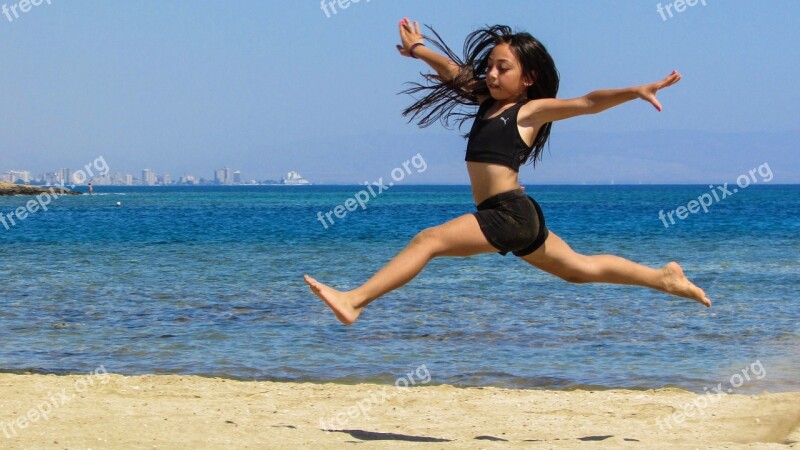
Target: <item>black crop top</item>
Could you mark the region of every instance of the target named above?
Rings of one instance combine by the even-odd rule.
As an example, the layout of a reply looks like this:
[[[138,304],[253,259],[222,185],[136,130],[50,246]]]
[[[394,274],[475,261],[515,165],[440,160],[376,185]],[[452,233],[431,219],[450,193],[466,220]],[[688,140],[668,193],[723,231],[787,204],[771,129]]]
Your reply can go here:
[[[529,156],[532,148],[526,144],[520,135],[517,124],[517,118],[519,110],[528,100],[522,100],[496,117],[489,119],[484,118],[487,111],[496,101],[490,97],[481,104],[471,129],[467,146],[465,161],[492,163],[504,165],[518,172],[520,164]]]

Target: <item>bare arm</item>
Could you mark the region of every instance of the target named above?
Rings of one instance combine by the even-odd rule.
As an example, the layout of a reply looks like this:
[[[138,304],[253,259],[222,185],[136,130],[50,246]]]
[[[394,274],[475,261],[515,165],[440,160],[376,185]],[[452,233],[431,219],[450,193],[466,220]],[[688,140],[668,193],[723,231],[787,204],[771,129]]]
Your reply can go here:
[[[460,67],[454,62],[448,58],[439,54],[429,48],[420,45],[415,47],[413,52],[415,57],[425,62],[433,69],[434,69],[442,80],[451,80],[459,73]],[[399,24],[399,29],[402,45],[397,45],[397,48],[401,55],[411,58],[410,49],[415,44],[424,43],[424,39],[420,31],[418,22],[411,23],[408,19],[402,19]]]
[[[539,99],[528,102],[520,111],[521,119],[541,124],[562,120],[581,115],[598,113],[619,105],[628,101],[640,98],[652,104],[660,112],[662,107],[656,96],[658,90],[671,86],[680,81],[681,76],[676,70],[660,81],[643,85],[620,89],[610,89],[594,91],[582,97],[570,99]]]

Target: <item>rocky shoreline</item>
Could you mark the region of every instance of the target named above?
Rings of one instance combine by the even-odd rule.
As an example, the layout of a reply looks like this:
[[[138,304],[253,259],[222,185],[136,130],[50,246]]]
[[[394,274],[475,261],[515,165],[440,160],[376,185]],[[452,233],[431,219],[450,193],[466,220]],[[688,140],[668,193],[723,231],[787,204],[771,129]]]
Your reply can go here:
[[[46,187],[27,185],[20,185],[7,182],[0,182],[0,196],[32,196],[47,193],[52,193],[50,189],[54,189],[56,193],[66,195],[81,195],[81,193],[60,187]]]

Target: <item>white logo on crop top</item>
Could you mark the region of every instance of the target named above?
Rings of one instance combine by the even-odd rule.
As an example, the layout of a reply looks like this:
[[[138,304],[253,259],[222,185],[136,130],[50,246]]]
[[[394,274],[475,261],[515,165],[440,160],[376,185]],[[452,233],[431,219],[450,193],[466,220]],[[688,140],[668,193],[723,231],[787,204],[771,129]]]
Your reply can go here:
[[[502,117],[499,118],[503,121],[504,125],[508,124],[507,123],[508,118]]]

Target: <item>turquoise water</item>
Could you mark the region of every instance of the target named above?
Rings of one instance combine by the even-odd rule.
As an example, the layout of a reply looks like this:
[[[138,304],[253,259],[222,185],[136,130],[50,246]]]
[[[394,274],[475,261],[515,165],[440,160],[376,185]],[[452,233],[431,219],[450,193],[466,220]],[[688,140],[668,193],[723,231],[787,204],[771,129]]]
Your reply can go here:
[[[642,388],[676,386],[702,393],[758,362],[766,372],[736,388],[741,392],[800,389],[800,313],[796,307],[800,291],[800,186],[753,185],[665,229],[657,211],[674,209],[709,191],[708,186],[529,186],[527,191],[541,203],[549,226],[580,253],[614,253],[654,267],[675,259],[715,303],[712,308],[633,286],[567,284],[514,258],[494,254],[434,260],[416,280],[372,304],[354,327],[343,327],[301,281],[305,272],[342,289],[356,286],[397,253],[420,230],[474,210],[468,186],[395,186],[326,229],[316,218],[353,196],[360,186],[138,188],[98,187],[94,196],[62,197],[7,230],[0,225],[0,276],[0,371],[86,372],[102,365],[110,372],[126,374],[157,373],[201,374],[247,379],[389,382],[424,364],[435,383],[564,389],[582,386]],[[25,198],[0,198],[0,209],[4,214],[25,204]]]

